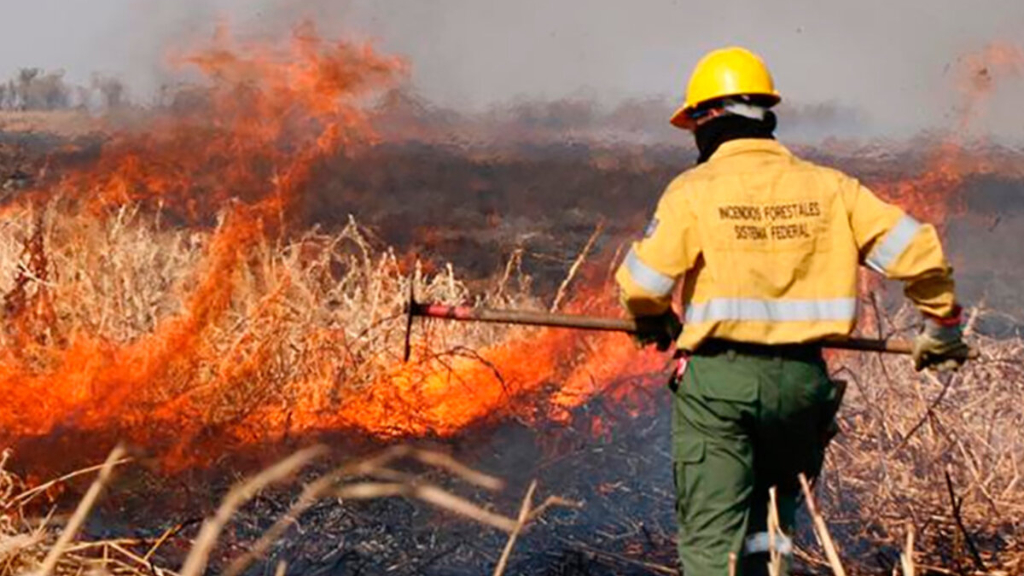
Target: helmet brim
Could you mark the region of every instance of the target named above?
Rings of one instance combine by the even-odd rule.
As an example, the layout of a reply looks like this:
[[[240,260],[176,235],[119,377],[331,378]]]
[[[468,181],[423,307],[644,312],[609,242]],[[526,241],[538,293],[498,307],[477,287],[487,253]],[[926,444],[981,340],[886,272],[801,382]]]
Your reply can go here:
[[[685,103],[676,110],[670,119],[670,123],[674,126],[684,130],[693,131],[696,127],[696,123],[690,116],[690,112],[704,102],[698,102],[696,103]],[[767,107],[773,107],[781,102],[781,96],[776,92],[774,93],[767,93],[753,94],[749,93],[735,94],[727,94],[715,98],[715,100],[740,96],[753,96],[758,98]]]
[[[670,119],[670,123],[674,126],[681,129],[691,131],[695,128],[695,121],[690,117],[689,112],[691,108],[689,106],[683,105],[677,109]]]

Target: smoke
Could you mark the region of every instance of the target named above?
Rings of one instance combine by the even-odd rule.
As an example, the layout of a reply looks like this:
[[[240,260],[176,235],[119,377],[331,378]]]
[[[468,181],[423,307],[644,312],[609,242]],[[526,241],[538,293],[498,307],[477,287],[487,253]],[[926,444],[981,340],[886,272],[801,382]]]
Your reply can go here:
[[[176,74],[169,62],[176,53],[198,44],[212,36],[217,24],[223,21],[237,23],[245,30],[263,33],[275,31],[277,27],[261,18],[266,8],[275,3],[267,0],[166,0],[150,1],[128,0],[102,0],[86,3],[46,0],[25,3],[3,0],[3,16],[0,20],[0,74],[11,78],[22,68],[39,68],[51,71],[65,71],[67,82],[78,85],[89,85],[95,74],[122,79],[137,100],[148,101],[165,84],[172,82]]]
[[[577,98],[542,100],[520,98],[476,112],[441,106],[408,89],[390,91],[378,108],[377,127],[388,141],[414,141],[481,146],[556,143],[576,143],[615,145],[671,145],[689,147],[693,136],[670,125],[668,119],[678,104],[671,99],[654,97],[629,99],[611,105],[601,105],[593,99]],[[804,143],[818,142],[827,137],[855,138],[864,134],[868,123],[862,110],[831,102],[809,105],[785,104],[776,109],[780,119],[780,134],[787,142]]]
[[[1014,0],[994,0],[982,9],[956,0],[891,2],[873,1],[828,3],[800,0],[780,4],[742,0],[725,4],[650,0],[639,2],[481,2],[473,0],[439,0],[396,9],[393,4],[369,1],[352,2],[349,15],[382,40],[389,51],[409,54],[413,65],[413,83],[425,98],[461,110],[483,110],[517,100],[590,100],[610,108],[624,101],[656,98],[675,103],[681,97],[690,68],[707,49],[738,43],[760,52],[771,65],[786,102],[798,109],[821,106],[834,109],[826,124],[855,136],[901,138],[919,131],[946,127],[961,99],[950,76],[960,57],[999,39],[1017,39],[1024,22],[1024,4]],[[983,126],[997,136],[1019,139],[1018,113],[1011,107],[993,105]]]
[[[327,34],[345,32],[376,39],[382,51],[406,55],[413,65],[411,83],[422,97],[442,108],[486,114],[504,106],[514,116],[530,101],[583,102],[604,110],[634,111],[656,128],[655,141],[672,133],[660,126],[664,114],[681,96],[688,71],[705,50],[728,44],[744,44],[762,53],[770,63],[793,119],[782,127],[803,139],[821,136],[902,138],[920,131],[946,127],[961,104],[950,73],[960,56],[1001,38],[1016,38],[1024,25],[1024,4],[1016,0],[990,0],[983,9],[959,0],[825,3],[803,0],[781,4],[741,0],[727,4],[647,0],[640,2],[522,0],[518,2],[446,0],[423,2],[251,0],[97,0],[87,3],[46,0],[19,2],[7,0],[0,23],[0,74],[10,78],[21,66],[67,71],[67,81],[84,86],[95,72],[123,79],[136,100],[145,101],[175,77],[167,62],[174,52],[212,34],[217,22],[226,21],[243,34],[277,36],[299,18],[309,17]],[[1019,140],[1022,127],[1014,97],[994,98],[975,126],[998,138]],[[574,116],[569,123],[589,122]]]

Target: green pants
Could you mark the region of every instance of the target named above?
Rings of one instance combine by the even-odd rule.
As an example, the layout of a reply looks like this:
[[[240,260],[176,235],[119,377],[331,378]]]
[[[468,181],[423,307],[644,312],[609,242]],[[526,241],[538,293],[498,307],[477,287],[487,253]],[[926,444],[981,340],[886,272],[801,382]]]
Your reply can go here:
[[[691,357],[682,377],[673,378],[673,447],[679,533],[678,543],[680,560],[685,576],[727,575],[731,552],[737,557],[736,572],[744,576],[767,573],[769,488],[776,487],[780,526],[787,535],[791,534],[800,492],[798,474],[802,472],[811,478],[820,472],[827,443],[835,429],[834,418],[841,394],[829,377],[819,350],[812,347],[760,347],[720,343]],[[785,553],[792,543],[784,538],[775,538],[776,549]]]

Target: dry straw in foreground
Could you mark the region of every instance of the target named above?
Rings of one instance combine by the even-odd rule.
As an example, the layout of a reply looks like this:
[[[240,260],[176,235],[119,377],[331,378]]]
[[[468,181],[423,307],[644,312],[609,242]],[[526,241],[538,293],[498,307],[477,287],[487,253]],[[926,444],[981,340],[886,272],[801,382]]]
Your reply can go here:
[[[109,480],[116,464],[122,463],[123,450],[117,447],[107,458],[96,479],[68,522],[61,527],[51,522],[51,517],[33,521],[17,503],[25,500],[16,490],[22,483],[0,465],[0,512],[0,576],[49,576],[53,574],[129,574],[133,576],[198,576],[207,572],[221,533],[241,506],[272,485],[288,481],[301,469],[327,451],[321,447],[313,447],[295,453],[238,484],[227,494],[215,513],[204,522],[180,570],[176,571],[154,565],[151,559],[165,539],[74,542],[78,530]],[[444,454],[397,445],[380,453],[344,465],[310,481],[292,507],[248,550],[225,564],[227,574],[240,574],[253,562],[262,558],[270,545],[314,503],[320,499],[361,500],[400,496],[416,499],[483,525],[510,533],[509,542],[494,569],[495,576],[503,574],[518,534],[550,507],[576,505],[557,497],[550,497],[537,507],[531,505],[537,482],[531,485],[517,519],[505,516],[422,480],[422,474],[403,473],[396,467],[410,459],[452,474],[473,485],[493,491],[503,488],[503,481],[462,465]],[[286,570],[286,565],[278,562],[278,571]],[[1,464],[6,464],[9,452],[5,452]]]

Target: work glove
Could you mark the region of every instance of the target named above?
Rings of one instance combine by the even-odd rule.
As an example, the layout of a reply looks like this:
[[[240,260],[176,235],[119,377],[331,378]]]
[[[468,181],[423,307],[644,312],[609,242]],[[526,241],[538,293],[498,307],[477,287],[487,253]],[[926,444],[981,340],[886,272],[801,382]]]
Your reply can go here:
[[[654,316],[639,316],[635,318],[639,329],[633,336],[635,342],[642,348],[654,343],[658,351],[667,351],[674,344],[682,330],[682,325],[677,315],[671,309],[660,315]]]
[[[919,371],[928,368],[938,371],[956,370],[963,365],[968,356],[969,348],[962,340],[962,329],[959,308],[954,315],[946,320],[925,315],[925,325],[921,332],[914,340],[912,351],[915,369]]]

